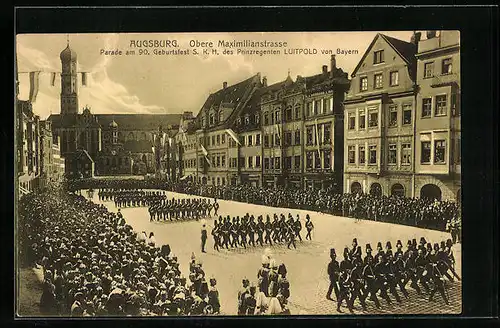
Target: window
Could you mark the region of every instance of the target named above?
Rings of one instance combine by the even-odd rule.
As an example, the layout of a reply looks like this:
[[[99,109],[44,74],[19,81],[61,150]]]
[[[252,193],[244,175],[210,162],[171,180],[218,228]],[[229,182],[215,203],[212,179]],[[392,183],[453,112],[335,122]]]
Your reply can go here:
[[[260,158],[261,160],[260,156],[256,156],[255,159],[255,167],[258,168],[261,166]]]
[[[308,117],[312,116],[312,102],[308,102],[306,105],[306,117]]]
[[[359,129],[365,129],[366,127],[366,121],[365,110],[360,110],[359,113]]]
[[[301,115],[301,106],[300,104],[296,104],[294,110],[295,108],[295,119],[300,119]]]
[[[421,144],[421,163],[423,164],[427,163],[430,163],[431,151],[431,145],[430,141],[422,141]]]
[[[389,145],[388,160],[388,164],[393,165],[397,164],[397,145],[395,144],[391,144]]]
[[[265,169],[269,169],[269,158],[264,158],[264,167]]]
[[[280,139],[279,134],[276,133],[275,135],[275,139],[274,139],[276,147],[277,146],[281,145],[280,144]]]
[[[375,74],[374,77],[374,88],[379,89],[383,87],[383,76],[380,72],[380,74]]]
[[[274,165],[275,163],[274,158],[270,158],[270,169],[274,170],[272,169],[274,169]]]
[[[446,115],[447,111],[447,96],[445,95],[438,95],[437,97],[436,95],[435,114],[434,112],[435,116],[441,116]]]
[[[220,167],[221,165],[221,158],[222,157],[218,156],[216,158],[216,167]]]
[[[374,59],[373,63],[376,64],[383,63],[384,61],[384,50],[374,51]]]
[[[410,165],[411,163],[411,144],[409,143],[403,143],[401,147],[401,165]]]
[[[327,169],[331,168],[331,151],[329,150],[325,150],[323,154],[323,168]]]
[[[225,182],[225,177],[222,177],[221,180],[223,186],[224,186],[226,181]]]
[[[432,98],[424,98],[422,104],[422,118],[429,117],[431,116],[432,110]]]
[[[359,163],[360,165],[364,165],[366,162],[366,152],[365,147],[364,145],[360,145],[358,148],[359,152]]]
[[[239,157],[239,167],[241,168],[245,168],[245,158],[243,157]]]
[[[348,129],[350,130],[354,130],[355,128],[355,126],[356,118],[354,113],[349,113],[348,116]]]
[[[256,134],[255,139],[255,144],[256,146],[260,146],[261,142],[261,136],[260,134]]]
[[[245,123],[245,125],[249,125],[250,123],[250,119],[248,115],[245,115],[244,121]]]
[[[321,160],[320,155],[317,151],[315,152],[314,153],[315,163],[315,167],[316,169],[320,169],[321,167]]]
[[[435,140],[434,143],[434,163],[437,164],[443,164],[447,161],[445,161],[446,149],[446,141],[444,140]]]
[[[360,91],[366,91],[368,88],[368,78],[366,77],[361,77],[360,80]]]
[[[369,147],[369,164],[376,164],[377,162],[377,147],[376,145],[372,145],[370,146]]]
[[[308,146],[313,145],[313,128],[312,126],[308,126],[306,129],[307,141],[307,143],[306,143]]]
[[[224,144],[225,144],[225,134],[222,134],[221,139],[221,143]]]
[[[355,146],[353,145],[349,146],[348,147],[348,163],[351,164],[355,164]]]
[[[292,144],[292,133],[290,132],[285,132],[285,136],[284,143],[285,146],[288,146]]]
[[[316,100],[314,103],[314,113],[315,115],[320,114],[324,113],[323,112],[322,109],[322,104],[321,100]]]
[[[266,111],[266,113],[264,113],[264,125],[269,125],[269,115]]]
[[[288,170],[292,168],[292,157],[287,156],[287,157],[284,158],[284,169],[287,169]]]
[[[294,141],[295,145],[300,145],[301,139],[301,132],[300,130],[296,130],[295,133],[294,137]]]
[[[410,125],[412,121],[412,109],[411,105],[407,104],[403,105],[403,115],[402,124],[405,125]]]
[[[252,135],[249,135],[248,138],[248,144],[246,145],[250,146],[253,146],[253,139]]]
[[[291,121],[292,119],[292,108],[290,105],[286,107],[285,112],[285,121]]]
[[[248,159],[248,168],[252,168],[253,166],[253,156],[249,156]]]
[[[324,124],[323,127],[324,127],[323,134],[323,140],[325,144],[330,143],[331,139],[331,128],[330,124]]]
[[[378,125],[378,113],[377,111],[373,111],[369,113],[369,122],[368,126],[371,128],[373,127],[377,127]]]
[[[220,145],[220,135],[217,135],[216,137],[217,145]]]
[[[221,158],[221,167],[224,167],[222,168],[226,167],[225,156],[226,155],[222,155]]]
[[[264,147],[269,147],[269,137],[270,136],[266,135],[264,137]]]
[[[300,169],[301,156],[294,156],[294,168],[296,169]]]
[[[241,125],[242,121],[240,116],[239,118],[238,116],[237,123],[238,126]]]
[[[211,141],[212,145],[213,146],[216,144],[215,139],[216,141],[215,136],[213,136],[211,137],[212,143]]]
[[[280,113],[280,109],[279,109],[275,111],[275,123],[279,123],[281,122]]]
[[[206,137],[205,140],[205,142],[206,146],[210,146],[210,137]]]
[[[209,124],[212,125],[215,123],[214,120],[214,115],[215,114],[211,113],[209,115]]]
[[[452,58],[445,58],[447,59],[443,59],[442,64],[442,74],[451,74],[452,72]]]
[[[255,124],[259,125],[258,124],[260,123],[260,116],[259,114],[255,114],[254,116]]]
[[[399,72],[397,71],[392,71],[394,72],[390,72],[390,85],[393,86],[397,86],[399,83]]]
[[[326,113],[331,112],[333,109],[331,105],[331,102],[332,98],[324,98],[323,101],[323,111]]]
[[[276,169],[280,169],[281,163],[281,157],[275,157],[275,167]]]
[[[397,125],[397,116],[398,118],[397,106],[395,105],[393,105],[389,107],[389,126],[392,127],[396,127]]]
[[[424,78],[429,78],[434,76],[434,64],[433,62],[429,62],[424,64]]]
[[[239,141],[241,146],[245,146],[245,137],[243,136],[239,136]]]
[[[313,165],[313,157],[312,152],[307,152],[306,155],[306,165],[307,169],[312,169]]]
[[[219,122],[223,122],[224,120],[223,111],[220,111],[218,115],[218,118]]]

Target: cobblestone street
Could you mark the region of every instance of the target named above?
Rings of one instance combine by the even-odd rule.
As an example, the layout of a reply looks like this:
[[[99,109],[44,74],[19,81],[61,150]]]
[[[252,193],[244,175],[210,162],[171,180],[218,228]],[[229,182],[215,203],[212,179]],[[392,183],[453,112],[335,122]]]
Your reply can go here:
[[[434,243],[449,238],[449,234],[437,231],[370,221],[356,222],[352,219],[301,210],[291,210],[292,215],[300,214],[301,219],[305,221],[305,215],[309,213],[315,226],[312,241],[297,241],[297,249],[289,249],[283,244],[271,246],[272,252],[278,263],[283,262],[287,266],[291,295],[289,301],[291,314],[350,314],[345,305],[341,308],[342,313],[336,312],[336,303],[325,298],[328,287],[327,265],[329,261],[329,248],[335,247],[340,262],[343,248],[351,245],[352,239],[356,237],[364,252],[366,243],[370,243],[374,249],[379,240],[385,247],[385,242],[390,240],[393,246],[399,238],[405,246],[408,239],[425,237],[427,241]],[[187,277],[188,265],[193,251],[202,261],[207,277],[215,276],[217,280],[223,314],[234,315],[237,311],[237,293],[244,277],[256,282],[257,272],[261,265],[261,256],[265,248],[260,246],[217,251],[213,250],[213,242],[210,236],[212,221],[207,219],[209,229],[209,238],[207,242],[207,253],[201,253],[200,240],[200,222],[192,221],[170,223],[158,222],[150,222],[147,208],[122,208],[122,212],[127,222],[137,231],[154,232],[158,245],[170,244],[173,253],[178,256],[183,274]],[[433,314],[452,313],[457,314],[461,312],[461,282],[447,282],[447,288],[450,304],[446,305],[439,294],[434,296],[435,302],[429,302],[426,294],[421,296],[408,286],[410,296],[399,304],[392,298],[393,302],[390,306],[381,300],[382,309],[376,309],[372,301],[367,301],[368,309],[364,312],[359,304],[355,304],[354,314]],[[242,216],[248,212],[255,216],[277,213],[289,214],[288,210],[257,205],[220,200],[219,215]],[[461,254],[460,245],[455,245],[453,250],[456,258],[456,271],[461,276]],[[193,197],[185,194],[168,193],[168,197],[182,198]],[[103,203],[112,211],[118,211],[112,202]],[[93,200],[98,203],[97,192]],[[304,240],[305,234],[304,230],[301,236]]]

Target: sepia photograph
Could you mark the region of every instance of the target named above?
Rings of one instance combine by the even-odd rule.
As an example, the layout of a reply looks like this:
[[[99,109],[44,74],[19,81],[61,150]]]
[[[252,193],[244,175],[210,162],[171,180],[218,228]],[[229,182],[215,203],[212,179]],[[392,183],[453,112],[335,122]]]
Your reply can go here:
[[[461,103],[460,32],[453,30],[400,31],[135,33],[16,34],[15,47],[14,187],[15,191],[15,315],[20,318],[143,317],[190,316],[431,315],[462,314]]]

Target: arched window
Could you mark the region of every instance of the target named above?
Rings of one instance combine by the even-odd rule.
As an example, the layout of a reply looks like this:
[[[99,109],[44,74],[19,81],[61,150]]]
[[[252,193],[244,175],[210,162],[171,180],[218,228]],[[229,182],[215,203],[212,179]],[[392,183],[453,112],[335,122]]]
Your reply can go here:
[[[218,120],[219,122],[223,122],[224,120],[224,115],[222,109],[220,112],[219,110],[218,116]]]
[[[358,194],[362,193],[362,187],[360,183],[358,182],[353,182],[351,185],[351,193],[358,193]]]
[[[405,190],[403,186],[399,183],[395,183],[391,188],[391,194],[392,196],[403,197],[405,196]]]
[[[376,196],[382,196],[382,188],[380,184],[378,183],[373,183],[370,188],[370,194]]]
[[[127,136],[127,140],[135,140],[135,136],[134,136],[133,132],[129,132]]]
[[[244,123],[245,121],[245,125],[249,125],[250,121],[248,113],[247,115],[245,115],[244,121],[245,119]]]
[[[260,116],[257,112],[257,115],[256,113],[254,117],[255,121],[255,122],[257,125],[260,124]]]
[[[425,199],[432,200],[436,200],[440,201],[442,197],[442,193],[439,187],[433,184],[425,184],[421,189],[420,194],[420,198]]]
[[[210,113],[209,116],[209,124],[211,125],[215,124],[214,118],[214,114],[212,113]]]

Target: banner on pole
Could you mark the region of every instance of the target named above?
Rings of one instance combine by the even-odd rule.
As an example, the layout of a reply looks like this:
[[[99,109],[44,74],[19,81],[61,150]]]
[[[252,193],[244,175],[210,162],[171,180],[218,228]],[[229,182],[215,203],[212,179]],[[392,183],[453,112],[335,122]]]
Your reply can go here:
[[[31,103],[34,103],[36,100],[39,89],[39,76],[40,72],[38,71],[34,71],[36,72],[30,72],[30,88],[29,99]]]

